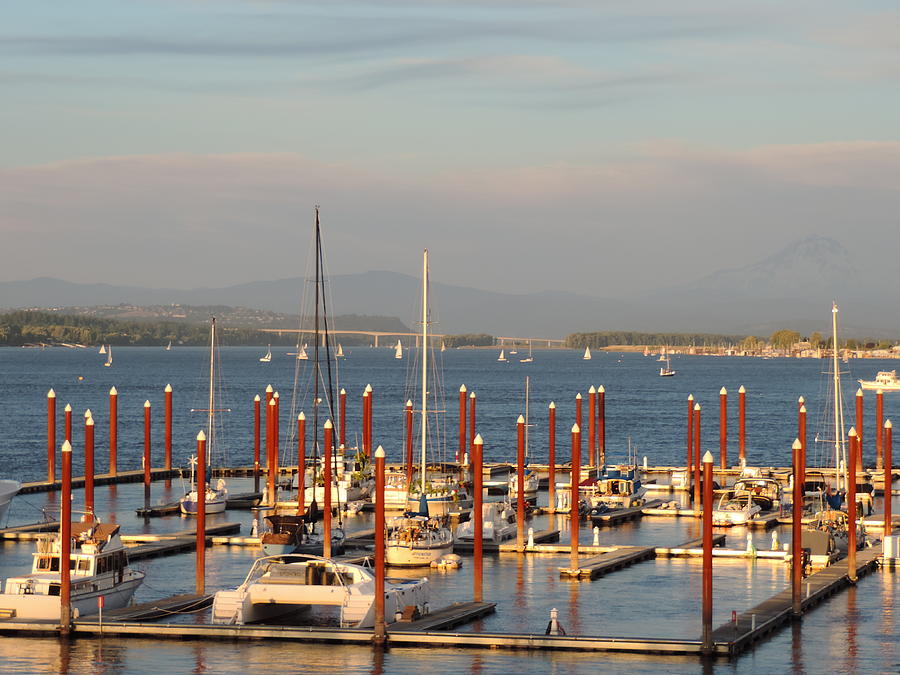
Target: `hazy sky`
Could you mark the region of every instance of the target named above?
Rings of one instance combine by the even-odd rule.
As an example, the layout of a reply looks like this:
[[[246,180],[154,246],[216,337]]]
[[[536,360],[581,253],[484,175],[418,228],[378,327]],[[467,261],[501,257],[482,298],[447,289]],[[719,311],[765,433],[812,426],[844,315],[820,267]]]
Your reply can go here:
[[[900,244],[900,137],[900,13],[895,2],[811,0],[789,2],[540,0],[402,1],[79,0],[79,2],[5,2],[0,30],[0,235],[0,280],[49,275],[72,280],[163,286],[206,286],[303,275],[314,203],[321,203],[331,273],[386,269],[416,273],[421,248],[431,248],[434,279],[503,291],[560,289],[612,296],[625,284],[638,291],[748,264],[811,232],[836,238],[865,269]]]

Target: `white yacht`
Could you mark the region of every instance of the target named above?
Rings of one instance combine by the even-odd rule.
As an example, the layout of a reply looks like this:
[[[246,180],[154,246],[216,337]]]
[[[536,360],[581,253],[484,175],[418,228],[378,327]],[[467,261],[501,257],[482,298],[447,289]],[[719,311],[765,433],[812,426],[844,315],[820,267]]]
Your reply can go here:
[[[862,389],[867,390],[900,391],[900,380],[896,375],[896,370],[890,371],[879,371],[873,381],[858,380]]]
[[[293,554],[260,558],[255,561],[245,581],[235,590],[222,590],[215,594],[213,604],[213,624],[241,624],[263,622],[291,614],[314,615],[317,623],[330,619],[339,627],[370,628],[374,626],[375,602],[375,579],[373,571],[361,566],[310,555]],[[414,606],[420,616],[429,612],[430,591],[428,578],[404,580],[387,579],[385,585],[385,621],[390,623],[409,606]]]
[[[482,504],[482,541],[498,543],[515,537],[517,529],[517,518],[515,510],[508,502],[488,502]],[[455,534],[456,541],[474,541],[474,516],[470,516],[469,520],[457,526]]]
[[[119,524],[92,522],[72,522],[70,576],[72,610],[77,610],[79,617],[98,613],[98,597],[103,596],[105,609],[124,608],[130,601],[136,589],[144,580],[144,573],[127,568],[127,555],[119,535]],[[31,573],[5,580],[4,594],[0,594],[0,611],[5,616],[22,620],[59,620],[61,611],[60,590],[61,581],[60,568],[60,532],[38,538]]]

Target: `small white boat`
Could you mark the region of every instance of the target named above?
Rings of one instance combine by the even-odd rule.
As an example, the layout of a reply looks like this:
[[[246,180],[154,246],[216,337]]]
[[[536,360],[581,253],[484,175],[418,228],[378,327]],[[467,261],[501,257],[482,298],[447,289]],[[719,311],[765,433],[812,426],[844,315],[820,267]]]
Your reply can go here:
[[[665,366],[660,368],[660,372],[659,373],[660,377],[673,377],[677,371],[671,369],[670,365],[670,361],[667,355],[664,360],[666,364]]]
[[[342,358],[345,356],[342,347],[342,346],[339,342],[338,347],[335,356],[338,358]]]
[[[111,367],[111,366],[113,362],[112,350],[111,345],[109,345],[107,351],[107,359],[105,363],[103,365],[106,367]]]
[[[228,493],[224,479],[219,479],[214,490],[204,479],[205,495],[205,514],[222,513],[226,510]],[[191,469],[191,490],[181,498],[179,504],[181,513],[185,515],[197,515],[199,496],[197,488],[196,472],[197,457],[193,455],[190,459]]]
[[[531,363],[534,361],[532,353],[532,345],[530,341],[529,342],[529,347],[528,356],[524,358],[520,359],[520,363]]]
[[[271,362],[272,358],[272,355],[270,345],[269,345],[267,349],[267,351],[265,355],[259,358],[259,361],[262,362],[266,363]]]
[[[498,543],[515,537],[517,529],[517,518],[515,509],[507,502],[488,502],[482,504],[482,541]],[[470,516],[469,520],[457,526],[455,533],[456,541],[474,541],[474,516]]]
[[[105,345],[101,345],[98,351],[98,354],[105,355],[107,352],[106,346]]]
[[[13,480],[0,480],[0,526],[5,526],[7,513],[12,500],[21,488],[21,484]]]
[[[103,597],[105,609],[117,609],[127,606],[135,591],[144,579],[144,573],[127,568],[127,554],[119,535],[119,524],[92,522],[72,522],[70,546],[71,550],[70,576],[72,609],[81,617],[98,613],[98,597]],[[60,589],[61,582],[60,567],[61,545],[60,532],[43,536],[37,540],[30,574],[7,578],[3,594],[0,594],[0,612],[17,620],[59,620],[61,612]]]
[[[340,627],[373,628],[375,616],[375,578],[372,570],[356,565],[310,555],[293,554],[259,558],[255,561],[244,582],[236,590],[223,590],[216,593],[213,602],[213,624],[241,624],[265,622],[289,614],[303,614],[315,619],[317,624],[330,620]],[[385,621],[391,624],[407,607],[415,607],[414,615],[421,616],[429,613],[430,591],[428,578],[403,580],[385,579]]]
[[[528,498],[533,497],[537,494],[539,485],[539,478],[535,472],[526,470],[524,482],[524,495]],[[508,479],[508,491],[509,499],[513,500],[517,499],[518,491],[518,472],[512,472]]]
[[[722,494],[717,505],[712,512],[713,524],[717,526],[743,525],[763,514],[780,511],[783,503],[783,491],[781,486],[775,479],[760,477],[747,477],[738,479],[733,486]]]
[[[879,371],[873,381],[858,380],[862,389],[867,390],[900,391],[900,380],[896,375],[896,370],[890,371]]]
[[[395,347],[395,355],[394,355],[396,359],[402,359],[403,357],[403,351],[402,344],[400,340],[399,339]]]
[[[308,356],[305,343],[296,354],[297,360],[308,360]]]
[[[506,355],[505,357],[505,352],[502,348],[497,359],[498,362],[506,362],[507,360]]]
[[[592,358],[591,352],[589,347],[586,347],[583,357],[583,360],[591,360]]]

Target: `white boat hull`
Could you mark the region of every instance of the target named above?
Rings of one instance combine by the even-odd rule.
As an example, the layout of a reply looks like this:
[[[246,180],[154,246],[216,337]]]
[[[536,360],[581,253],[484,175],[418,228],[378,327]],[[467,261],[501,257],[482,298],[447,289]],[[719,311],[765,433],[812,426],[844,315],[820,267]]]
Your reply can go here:
[[[134,593],[144,579],[144,573],[131,570],[128,574],[132,577],[108,589],[77,592],[78,579],[73,579],[73,591],[71,599],[72,608],[82,617],[99,613],[98,597],[104,597],[104,609],[109,610],[118,609],[128,606]],[[0,594],[0,610],[15,610],[15,619],[42,620],[59,620],[61,615],[61,605],[59,596],[32,594],[5,594]]]
[[[13,498],[18,492],[21,487],[19,482],[11,480],[0,480],[0,525],[5,525],[9,507]]]

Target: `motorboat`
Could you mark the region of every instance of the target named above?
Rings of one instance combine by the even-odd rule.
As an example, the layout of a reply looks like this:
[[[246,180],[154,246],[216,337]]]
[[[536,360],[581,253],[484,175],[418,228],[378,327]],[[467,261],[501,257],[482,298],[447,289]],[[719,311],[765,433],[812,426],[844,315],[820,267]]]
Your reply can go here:
[[[746,525],[749,521],[758,517],[762,510],[761,506],[753,501],[752,493],[746,491],[726,490],[720,497],[712,512],[713,526]]]
[[[291,554],[259,558],[254,563],[244,582],[237,589],[217,591],[213,601],[213,624],[244,624],[265,622],[294,615],[318,624],[327,623],[350,628],[373,628],[375,619],[375,578],[373,570],[361,566],[307,554]],[[413,616],[421,616],[429,613],[430,589],[428,578],[414,579],[385,579],[385,621],[390,624],[411,607]]]
[[[0,481],[0,524],[5,524],[8,510],[12,500],[21,488],[21,484],[17,481],[4,479]]]
[[[315,522],[317,518],[317,507],[311,504],[309,517],[301,515],[271,515],[264,518],[269,525],[269,530],[260,534],[260,542],[264,553],[268,556],[296,553],[301,553],[317,555],[323,553],[324,541],[323,535],[315,531]],[[342,528],[334,526],[331,530],[331,555],[340,555],[344,552],[345,534]]]
[[[642,483],[638,470],[635,466],[609,467],[598,479],[589,478],[582,481],[579,485],[579,492],[588,502],[592,510],[597,509],[601,512],[605,509],[620,508],[627,508],[643,505],[647,489]]]
[[[539,479],[537,475],[534,471],[526,471],[524,479],[524,494],[527,499],[534,499],[537,495],[539,484]],[[512,472],[508,479],[508,495],[510,500],[517,499],[518,493],[518,472]]]
[[[517,526],[517,519],[516,512],[507,501],[501,502],[488,502],[482,504],[482,540],[488,542],[499,543],[516,536]],[[458,525],[455,532],[455,540],[465,542],[474,541],[474,529],[475,523],[474,516],[470,516],[469,520]]]
[[[228,491],[224,479],[219,478],[214,487],[206,480],[202,480],[205,493],[205,501],[204,510],[206,514],[223,513],[227,508]],[[184,515],[196,515],[198,511],[199,494],[198,489],[200,481],[196,467],[198,459],[192,455],[190,459],[191,467],[191,490],[182,497],[179,502],[180,512]]]
[[[102,596],[105,609],[117,609],[127,606],[136,590],[144,580],[145,573],[133,570],[127,566],[127,555],[119,534],[120,525],[91,520],[83,522],[72,522],[70,562],[71,606],[79,617],[98,613],[98,598]],[[22,620],[59,620],[61,613],[60,593],[61,589],[60,561],[61,557],[61,533],[57,532],[39,537],[36,543],[31,573],[6,579],[4,593],[0,595],[0,616]]]
[[[871,381],[859,380],[858,381],[862,389],[867,390],[900,391],[900,380],[896,375],[896,369],[889,371],[881,371],[877,373],[875,379]]]

